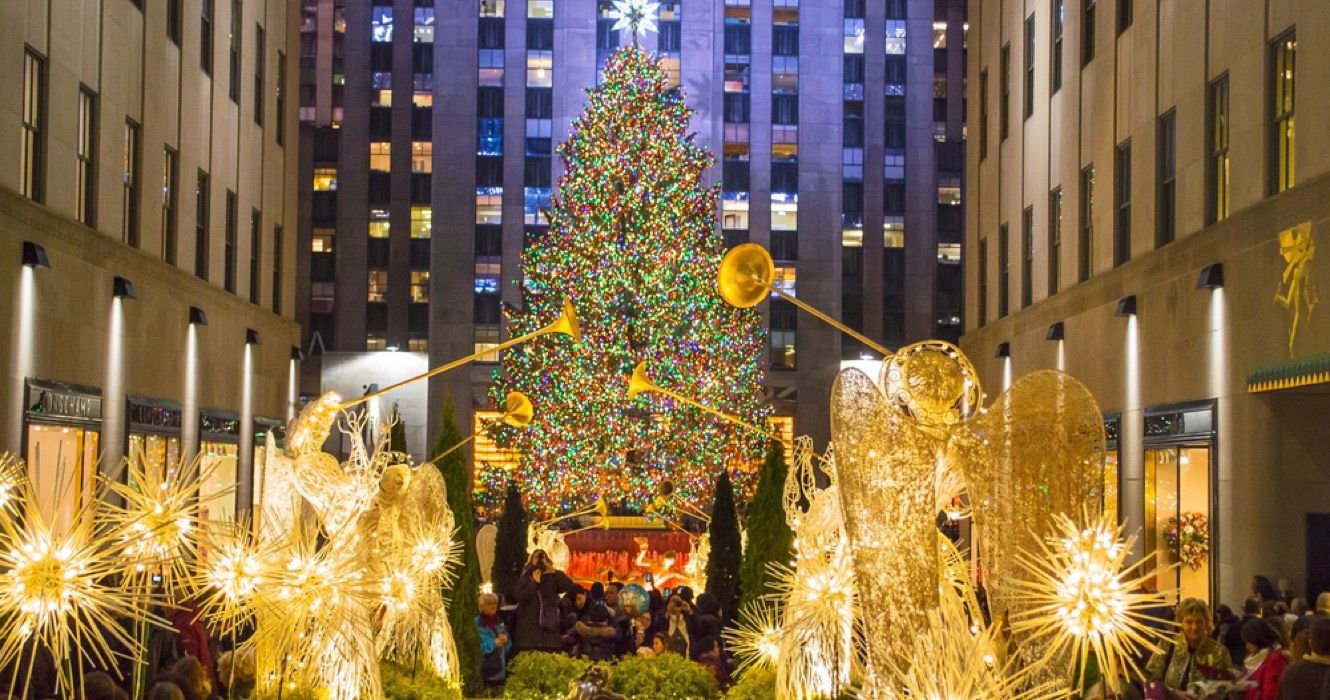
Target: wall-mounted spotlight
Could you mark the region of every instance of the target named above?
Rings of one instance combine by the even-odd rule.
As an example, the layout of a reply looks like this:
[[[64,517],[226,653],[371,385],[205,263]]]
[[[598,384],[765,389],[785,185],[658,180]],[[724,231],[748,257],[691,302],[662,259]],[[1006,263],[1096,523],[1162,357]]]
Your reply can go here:
[[[995,353],[995,357],[1000,358],[1010,358],[1010,343],[1005,341],[997,345]]]
[[[1129,295],[1121,298],[1117,303],[1115,311],[1115,316],[1124,317],[1133,316],[1137,315],[1137,299],[1136,295]]]
[[[121,276],[115,276],[113,279],[113,296],[125,299],[136,299],[135,289],[131,280]]]
[[[290,359],[293,361],[303,361],[304,357],[303,353],[299,347],[293,346],[291,349]]]
[[[1046,340],[1053,341],[1060,341],[1064,340],[1065,332],[1064,322],[1060,321],[1054,323],[1049,326],[1046,335]]]
[[[207,320],[205,312],[201,308],[190,306],[188,316],[190,325],[207,326]]]
[[[1224,272],[1222,263],[1214,263],[1203,268],[1200,273],[1196,286],[1197,289],[1216,289],[1224,286]]]
[[[22,265],[27,267],[38,268],[50,268],[48,256],[43,246],[37,243],[30,241],[23,241],[22,246]]]
[[[258,331],[249,327],[245,332],[246,344],[249,345],[255,345],[260,343],[260,337]]]

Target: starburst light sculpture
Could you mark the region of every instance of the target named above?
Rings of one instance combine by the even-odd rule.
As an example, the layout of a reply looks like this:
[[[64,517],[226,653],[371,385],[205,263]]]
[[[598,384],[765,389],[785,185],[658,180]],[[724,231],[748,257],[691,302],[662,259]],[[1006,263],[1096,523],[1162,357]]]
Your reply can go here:
[[[1093,655],[1109,689],[1118,693],[1124,675],[1140,673],[1135,654],[1142,648],[1156,652],[1165,640],[1169,625],[1148,613],[1166,603],[1166,593],[1146,590],[1146,582],[1158,576],[1159,571],[1144,571],[1149,557],[1127,565],[1135,536],[1122,538],[1123,527],[1104,514],[1093,518],[1082,512],[1081,525],[1063,513],[1052,516],[1056,534],[1041,539],[1036,547],[1017,552],[1016,561],[1022,572],[1014,587],[1031,605],[1012,614],[1012,632],[1029,640],[1047,640],[1044,662],[1070,664],[1068,671],[1082,676],[1073,680],[1079,688],[1083,684],[1087,657]]]
[[[626,29],[633,33],[635,42],[638,35],[644,36],[649,32],[658,31],[657,24],[657,14],[661,3],[649,0],[614,0],[612,9],[608,12],[608,17],[617,20],[612,29],[617,31]]]

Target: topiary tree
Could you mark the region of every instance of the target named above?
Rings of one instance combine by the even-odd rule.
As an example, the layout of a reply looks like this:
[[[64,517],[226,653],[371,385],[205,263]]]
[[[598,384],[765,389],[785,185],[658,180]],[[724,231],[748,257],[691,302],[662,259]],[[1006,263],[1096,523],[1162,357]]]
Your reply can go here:
[[[481,689],[480,667],[482,658],[479,636],[475,621],[478,610],[478,596],[481,580],[475,542],[471,474],[465,456],[465,450],[455,450],[436,463],[446,484],[448,503],[456,523],[456,538],[462,545],[460,565],[452,582],[444,585],[443,596],[448,602],[448,616],[457,649],[463,690],[466,694],[473,695]],[[440,431],[432,454],[437,456],[460,442],[463,438],[455,423],[453,402],[450,394],[445,400]]]
[[[743,604],[774,592],[768,564],[772,562],[788,563],[793,554],[793,533],[786,522],[783,504],[784,485],[787,473],[783,446],[779,441],[771,440],[768,445],[765,461],[760,470],[757,487],[746,514],[745,527],[748,537],[740,568],[740,576]]]
[[[515,481],[508,482],[504,509],[497,524],[494,565],[491,574],[496,593],[504,594],[509,593],[520,577],[527,558],[528,528],[528,516],[523,504],[521,493]]]
[[[728,471],[722,471],[716,481],[714,501],[709,528],[710,552],[707,564],[706,592],[714,596],[721,605],[728,620],[733,616],[739,591],[739,572],[742,548],[732,486]]]
[[[389,451],[403,453],[407,452],[407,443],[405,426],[400,412],[396,403],[394,403],[390,420]]]

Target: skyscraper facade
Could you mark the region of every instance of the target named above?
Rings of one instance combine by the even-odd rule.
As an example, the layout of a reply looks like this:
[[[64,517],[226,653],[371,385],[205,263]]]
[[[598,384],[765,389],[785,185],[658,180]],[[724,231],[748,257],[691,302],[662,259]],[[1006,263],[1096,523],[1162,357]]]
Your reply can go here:
[[[769,247],[777,264],[775,284],[892,347],[926,337],[957,337],[960,313],[960,191],[964,130],[964,3],[959,0],[725,0],[660,3],[657,32],[635,38],[615,29],[610,0],[482,0],[447,4],[420,0],[309,0],[302,5],[301,99],[302,171],[300,318],[306,329],[305,347],[324,352],[322,370],[310,364],[306,392],[328,387],[328,368],[366,352],[425,353],[431,366],[492,347],[506,338],[502,307],[520,303],[521,253],[547,233],[545,213],[563,167],[557,151],[612,52],[635,41],[659,54],[693,110],[697,140],[717,156],[711,175],[722,191],[717,230],[729,246],[750,240]],[[872,354],[775,297],[765,305],[769,334],[767,392],[779,415],[793,419],[795,431],[826,440],[826,401],[842,359]],[[492,361],[434,379],[414,426],[433,429],[444,394],[454,396],[463,426],[486,405]],[[394,376],[395,361],[382,360],[380,377]],[[411,449],[424,449],[423,430]]]

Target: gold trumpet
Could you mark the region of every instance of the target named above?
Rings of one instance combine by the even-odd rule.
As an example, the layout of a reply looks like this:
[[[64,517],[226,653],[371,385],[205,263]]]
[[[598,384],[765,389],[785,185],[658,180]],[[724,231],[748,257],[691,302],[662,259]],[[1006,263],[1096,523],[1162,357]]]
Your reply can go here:
[[[492,348],[455,360],[421,374],[396,383],[382,389],[342,403],[337,408],[338,412],[380,396],[412,383],[441,374],[474,361],[485,355],[499,352],[546,334],[561,334],[570,336],[575,344],[580,342],[580,331],[575,309],[566,297],[563,302],[563,308],[560,317],[548,325],[536,331],[513,338]]]
[[[759,434],[782,442],[786,442],[783,438],[767,430],[749,423],[734,415],[723,412],[705,405],[691,398],[684,396],[656,384],[648,377],[646,362],[642,361],[636,367],[629,380],[628,387],[628,398],[632,400],[642,393],[657,393],[674,399],[688,405]]]
[[[745,243],[735,247],[726,254],[721,263],[718,276],[718,291],[726,302],[737,308],[750,308],[758,304],[771,292],[887,357],[893,354],[890,350],[773,285],[775,271],[774,262],[769,252],[757,243]]]
[[[696,506],[683,499],[676,499],[674,486],[672,480],[666,479],[657,484],[656,496],[647,510],[653,513],[658,511],[668,504],[673,503],[674,507],[678,512],[698,519],[706,523],[710,523],[711,519],[710,515]],[[672,522],[662,517],[663,521],[678,529],[683,530],[682,526]]]
[[[534,408],[529,398],[522,392],[514,391],[507,394],[505,401],[505,410],[503,414],[486,422],[483,426],[466,438],[429,460],[426,464],[435,464],[444,457],[471,442],[483,432],[500,422],[515,428],[524,429],[528,427],[534,418]]]
[[[599,516],[597,523],[561,533],[566,535],[598,527],[607,530],[609,521],[608,508],[602,496],[597,496],[596,500],[591,506],[554,518],[536,523],[537,527],[547,527],[556,523],[576,518],[594,514]]]

